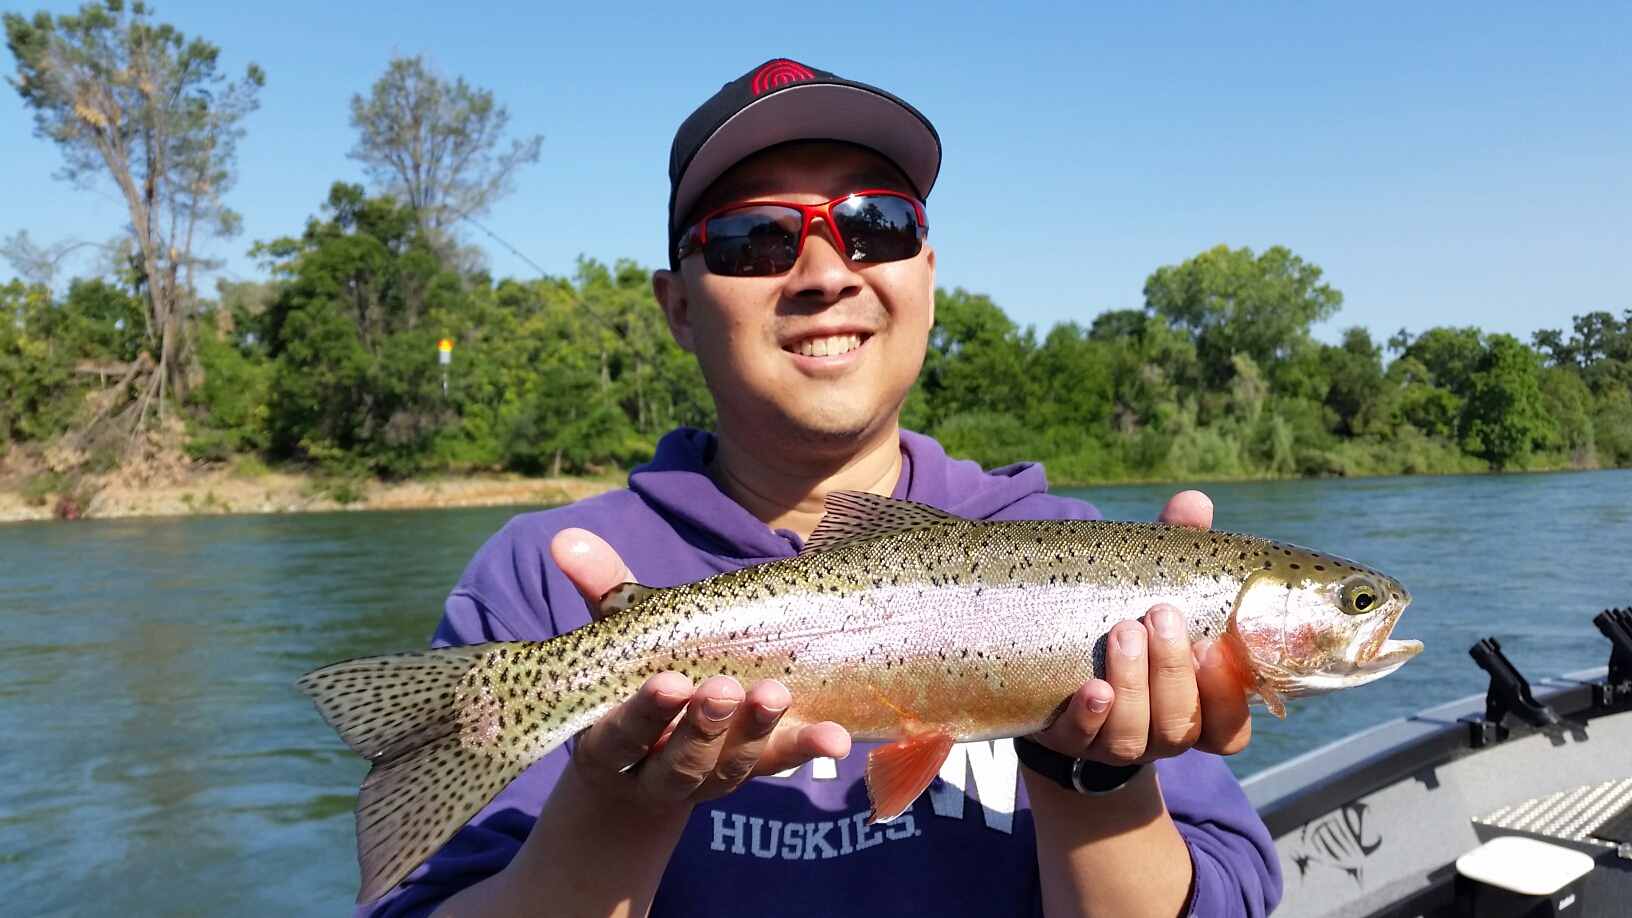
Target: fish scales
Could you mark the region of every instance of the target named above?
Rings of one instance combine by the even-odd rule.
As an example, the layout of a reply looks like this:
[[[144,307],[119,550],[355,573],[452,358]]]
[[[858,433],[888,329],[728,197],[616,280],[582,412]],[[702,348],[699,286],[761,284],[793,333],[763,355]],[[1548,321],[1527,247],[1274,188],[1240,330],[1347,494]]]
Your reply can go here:
[[[586,710],[558,700],[585,691],[597,699],[594,711],[624,699],[654,673],[671,668],[697,681],[721,673],[747,683],[771,677],[785,682],[797,701],[788,716],[796,722],[838,721],[863,741],[899,737],[902,711],[923,723],[956,723],[959,741],[1035,730],[1074,689],[1103,674],[1103,637],[1118,621],[1139,618],[1156,602],[1169,602],[1187,611],[1193,640],[1213,636],[1223,630],[1244,577],[1290,547],[1231,534],[1134,523],[961,521],[741,570],[656,593],[635,608],[577,630],[570,650],[550,667],[558,676],[540,681],[535,655],[485,663],[514,671],[498,700],[502,708],[531,700],[531,715],[504,728],[539,736]],[[482,698],[478,669],[463,688]]]
[[[376,761],[358,807],[364,902],[383,894],[516,774],[629,697],[652,675],[672,669],[697,682],[721,673],[748,685],[765,678],[783,681],[794,699],[783,723],[837,722],[862,741],[894,741],[932,732],[946,743],[1023,735],[1044,728],[1079,687],[1104,673],[1106,635],[1117,622],[1139,618],[1162,601],[1184,610],[1192,639],[1235,640],[1260,674],[1252,687],[1268,700],[1366,682],[1404,661],[1370,671],[1363,660],[1307,690],[1287,673],[1300,654],[1341,652],[1364,639],[1379,648],[1409,596],[1393,579],[1343,559],[1256,537],[1154,524],[1094,521],[972,522],[905,502],[859,494],[850,498],[832,530],[817,529],[805,554],[669,588],[639,588],[633,605],[549,641],[502,643],[416,654],[412,691],[365,691],[379,658],[335,665],[310,674],[300,683],[353,747]],[[394,774],[417,740],[478,784],[461,788],[457,807],[440,802],[430,817],[382,801],[389,794],[435,796],[437,784]],[[1370,585],[1381,616],[1364,635],[1341,630],[1320,617],[1356,576]],[[387,736],[388,743],[360,736],[358,725],[417,718],[421,726]],[[418,661],[454,651],[461,655],[453,668]],[[377,698],[359,718],[346,707]],[[408,840],[394,844],[378,839],[387,830]]]

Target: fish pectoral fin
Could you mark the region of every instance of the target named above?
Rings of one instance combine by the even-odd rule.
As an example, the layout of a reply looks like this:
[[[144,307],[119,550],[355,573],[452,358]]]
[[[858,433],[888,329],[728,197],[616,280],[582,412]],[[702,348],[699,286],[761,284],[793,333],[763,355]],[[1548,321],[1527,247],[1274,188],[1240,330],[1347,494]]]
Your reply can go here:
[[[954,744],[954,735],[946,727],[934,727],[921,730],[899,741],[873,749],[869,755],[865,775],[867,788],[872,806],[869,822],[887,821],[903,813],[936,777]]]
[[[636,605],[648,598],[659,590],[632,581],[628,581],[615,586],[602,595],[592,610],[593,616],[597,621]]]
[[[801,551],[801,555],[836,549],[850,544],[957,520],[961,518],[921,503],[896,499],[866,492],[850,491],[835,491],[826,496],[824,506],[825,514]]]
[[[1233,614],[1219,641],[1228,652],[1233,669],[1250,704],[1255,693],[1272,714],[1283,721],[1286,717],[1286,709],[1279,693],[1269,680],[1255,669],[1251,652],[1237,631]]]

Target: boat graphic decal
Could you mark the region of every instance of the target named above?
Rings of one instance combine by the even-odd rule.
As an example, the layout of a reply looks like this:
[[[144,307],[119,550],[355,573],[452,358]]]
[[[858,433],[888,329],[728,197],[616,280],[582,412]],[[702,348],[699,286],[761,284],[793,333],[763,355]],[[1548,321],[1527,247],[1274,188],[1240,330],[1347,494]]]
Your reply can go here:
[[[1365,803],[1350,803],[1306,824],[1299,833],[1296,851],[1290,857],[1299,869],[1300,879],[1306,879],[1312,866],[1321,865],[1345,872],[1360,886],[1364,887],[1364,863],[1382,844],[1382,837],[1375,834],[1368,841],[1364,818],[1368,807]]]

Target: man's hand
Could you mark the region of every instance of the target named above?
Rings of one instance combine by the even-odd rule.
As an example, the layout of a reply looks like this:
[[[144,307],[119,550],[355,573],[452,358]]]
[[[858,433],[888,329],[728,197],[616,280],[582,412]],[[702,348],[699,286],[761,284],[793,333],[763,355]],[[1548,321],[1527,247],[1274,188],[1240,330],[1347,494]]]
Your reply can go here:
[[[793,702],[787,688],[775,680],[763,680],[745,691],[735,679],[717,675],[694,687],[686,676],[672,671],[653,675],[631,699],[616,707],[578,737],[571,763],[586,787],[614,799],[656,809],[682,809],[728,793],[753,776],[773,773],[802,764],[817,756],[845,757],[850,751],[850,735],[837,724],[823,723],[778,729],[778,722]],[[616,585],[636,579],[608,543],[583,529],[566,529],[551,542],[551,556],[593,608],[600,596]]]
[[[1252,730],[1244,692],[1231,664],[1228,648],[1212,640],[1191,645],[1182,611],[1162,603],[1150,609],[1142,621],[1122,622],[1113,628],[1106,643],[1107,679],[1091,681],[1077,692],[1056,722],[1033,738],[1066,755],[1117,765],[1149,762],[1177,755],[1192,747],[1220,754],[1232,754],[1246,747]],[[1157,519],[1167,524],[1206,529],[1212,525],[1212,501],[1199,491],[1184,491],[1170,499]]]

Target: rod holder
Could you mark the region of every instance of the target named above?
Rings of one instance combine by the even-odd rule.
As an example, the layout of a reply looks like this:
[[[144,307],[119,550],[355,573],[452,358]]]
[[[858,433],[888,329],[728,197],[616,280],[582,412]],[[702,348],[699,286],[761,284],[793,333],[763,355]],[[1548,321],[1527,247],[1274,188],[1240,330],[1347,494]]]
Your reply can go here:
[[[1596,616],[1593,620],[1594,624],[1613,645],[1608,666],[1608,676],[1596,700],[1602,706],[1611,707],[1623,701],[1632,701],[1632,607],[1618,609],[1609,609]]]
[[[1463,719],[1470,725],[1470,744],[1476,748],[1507,739],[1511,731],[1503,722],[1508,715],[1532,727],[1540,728],[1558,724],[1562,720],[1551,707],[1536,700],[1527,680],[1504,655],[1497,640],[1493,636],[1482,639],[1470,648],[1469,654],[1479,666],[1489,674],[1490,682],[1486,697],[1486,710],[1483,718],[1472,716]]]

